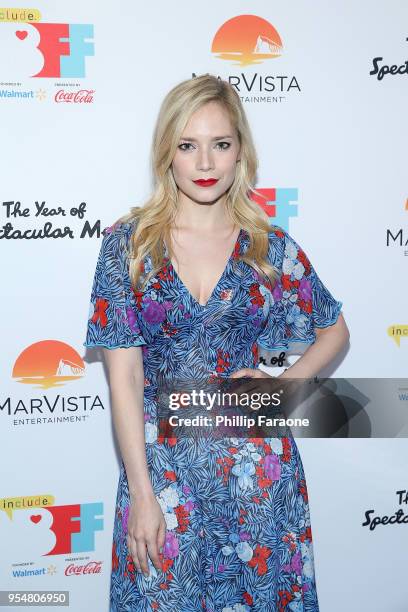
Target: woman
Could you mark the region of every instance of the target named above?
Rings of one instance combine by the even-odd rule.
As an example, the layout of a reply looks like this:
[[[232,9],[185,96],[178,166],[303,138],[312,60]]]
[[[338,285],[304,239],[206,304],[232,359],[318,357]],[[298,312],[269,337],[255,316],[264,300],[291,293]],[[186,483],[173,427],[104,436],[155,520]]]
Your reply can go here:
[[[160,110],[153,141],[154,192],[150,200],[105,230],[92,289],[91,310],[85,347],[102,346],[108,367],[114,425],[122,457],[114,528],[111,591],[111,611],[155,610],[181,612],[203,611],[224,612],[247,610],[313,612],[318,611],[308,499],[302,464],[294,438],[220,438],[176,439],[157,435],[157,390],[160,382],[175,377],[205,381],[228,377],[270,377],[259,368],[258,345],[268,350],[286,349],[293,340],[310,345],[301,358],[280,376],[299,378],[316,376],[347,342],[348,332],[340,310],[342,303],[335,300],[321,282],[304,252],[283,229],[270,226],[264,211],[248,197],[255,179],[257,159],[244,111],[235,89],[213,76],[205,75],[181,83],[168,93]]]

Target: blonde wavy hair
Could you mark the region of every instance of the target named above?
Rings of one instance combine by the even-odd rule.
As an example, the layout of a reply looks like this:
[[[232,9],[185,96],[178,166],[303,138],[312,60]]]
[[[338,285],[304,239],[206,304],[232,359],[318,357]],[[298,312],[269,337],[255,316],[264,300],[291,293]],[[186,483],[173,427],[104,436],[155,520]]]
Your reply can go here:
[[[268,234],[271,230],[267,215],[260,206],[249,197],[250,192],[257,193],[253,186],[256,176],[258,161],[249,125],[240,99],[236,91],[229,83],[209,74],[204,74],[181,82],[167,93],[161,105],[153,137],[151,160],[154,180],[154,187],[152,195],[144,205],[131,207],[130,212],[118,219],[114,225],[137,221],[129,242],[129,274],[132,286],[136,290],[142,290],[149,281],[161,268],[165,262],[165,254],[164,245],[167,245],[168,257],[172,261],[174,253],[171,245],[170,230],[176,216],[178,199],[178,188],[174,180],[171,165],[184,130],[192,114],[208,102],[216,101],[228,112],[231,123],[238,136],[240,145],[240,160],[237,164],[234,182],[226,193],[226,211],[234,223],[248,232],[249,242],[247,250],[233,261],[243,260],[273,285],[277,275],[275,268],[267,261],[268,243]],[[146,276],[142,274],[142,262],[146,255],[150,255],[152,268]]]

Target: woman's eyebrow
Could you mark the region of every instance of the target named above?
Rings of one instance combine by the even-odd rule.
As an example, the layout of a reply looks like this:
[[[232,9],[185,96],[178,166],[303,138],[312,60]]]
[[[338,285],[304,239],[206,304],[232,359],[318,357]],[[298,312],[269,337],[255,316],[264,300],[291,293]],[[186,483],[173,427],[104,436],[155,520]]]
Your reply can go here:
[[[225,135],[223,136],[215,137],[212,139],[213,141],[220,140],[227,138],[232,138],[232,136],[230,135]],[[194,138],[186,137],[181,137],[180,139],[192,142],[196,142],[198,141]]]

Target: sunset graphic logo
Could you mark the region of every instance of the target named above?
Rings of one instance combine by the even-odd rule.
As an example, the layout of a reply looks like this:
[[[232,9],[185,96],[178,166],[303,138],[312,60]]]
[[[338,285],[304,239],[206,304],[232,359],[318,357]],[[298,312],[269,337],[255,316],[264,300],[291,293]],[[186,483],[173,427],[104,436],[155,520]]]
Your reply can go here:
[[[262,18],[255,15],[240,15],[227,21],[219,28],[214,37],[212,44],[211,51],[217,58],[225,60],[231,61],[236,65],[245,66],[253,64],[259,64],[266,60],[278,57],[282,54],[283,48],[281,39],[277,31],[269,22]]]
[[[64,342],[53,340],[44,340],[33,344],[28,347],[17,357],[12,373],[12,377],[17,379],[17,382],[30,385],[36,388],[46,389],[63,386],[68,382],[76,380],[84,375],[85,369],[84,362],[78,353],[70,346]]]

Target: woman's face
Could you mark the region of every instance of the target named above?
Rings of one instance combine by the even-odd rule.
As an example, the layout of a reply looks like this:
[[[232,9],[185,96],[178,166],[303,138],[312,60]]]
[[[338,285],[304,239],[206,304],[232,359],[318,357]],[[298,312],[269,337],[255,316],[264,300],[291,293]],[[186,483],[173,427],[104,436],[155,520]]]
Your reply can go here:
[[[236,164],[239,159],[240,147],[238,137],[230,121],[229,115],[222,105],[213,101],[204,105],[192,115],[184,130],[172,163],[172,168],[174,179],[178,187],[180,197],[184,196],[197,203],[211,203],[222,197],[231,186],[235,178]],[[207,179],[215,179],[214,183],[206,185],[194,182]]]

